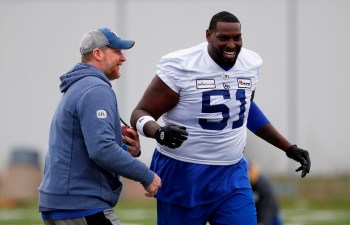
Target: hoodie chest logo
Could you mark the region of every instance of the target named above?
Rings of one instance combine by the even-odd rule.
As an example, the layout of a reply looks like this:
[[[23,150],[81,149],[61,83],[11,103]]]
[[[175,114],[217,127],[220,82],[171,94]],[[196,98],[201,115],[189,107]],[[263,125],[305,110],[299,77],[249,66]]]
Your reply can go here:
[[[107,117],[107,112],[104,110],[99,110],[95,113],[97,114],[97,118],[99,118],[103,119]]]

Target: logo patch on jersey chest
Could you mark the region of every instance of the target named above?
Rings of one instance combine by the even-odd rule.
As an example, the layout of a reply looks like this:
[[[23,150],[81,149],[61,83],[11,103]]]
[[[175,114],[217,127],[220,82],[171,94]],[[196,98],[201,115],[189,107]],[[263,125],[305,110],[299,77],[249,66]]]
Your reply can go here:
[[[252,88],[252,81],[249,79],[239,78],[237,79],[238,87],[239,88]]]
[[[216,86],[215,81],[214,79],[200,79],[196,80],[196,85],[197,89],[215,89]]]

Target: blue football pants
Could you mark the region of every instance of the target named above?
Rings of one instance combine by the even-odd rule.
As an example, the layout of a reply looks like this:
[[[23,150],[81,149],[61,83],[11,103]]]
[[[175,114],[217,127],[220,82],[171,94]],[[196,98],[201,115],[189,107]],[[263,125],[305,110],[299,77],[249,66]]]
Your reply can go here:
[[[204,225],[208,223],[211,225],[257,225],[257,217],[255,205],[253,198],[253,191],[249,188],[238,188],[228,196],[216,202],[209,204],[198,205],[194,207],[185,207],[157,200],[157,225]]]

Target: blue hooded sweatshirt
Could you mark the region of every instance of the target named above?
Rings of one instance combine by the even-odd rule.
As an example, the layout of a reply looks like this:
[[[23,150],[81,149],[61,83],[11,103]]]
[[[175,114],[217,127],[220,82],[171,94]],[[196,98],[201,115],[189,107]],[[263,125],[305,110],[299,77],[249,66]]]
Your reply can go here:
[[[45,160],[45,165],[43,178],[39,188],[39,204],[40,208],[63,210],[82,210],[87,209],[110,208],[115,206],[121,193],[122,185],[118,176],[122,176],[139,182],[145,187],[149,186],[153,180],[154,174],[145,164],[131,156],[123,147],[120,120],[116,97],[110,82],[102,72],[91,65],[79,63],[70,71],[61,77],[60,89],[63,94],[52,120],[49,138],[49,148]]]

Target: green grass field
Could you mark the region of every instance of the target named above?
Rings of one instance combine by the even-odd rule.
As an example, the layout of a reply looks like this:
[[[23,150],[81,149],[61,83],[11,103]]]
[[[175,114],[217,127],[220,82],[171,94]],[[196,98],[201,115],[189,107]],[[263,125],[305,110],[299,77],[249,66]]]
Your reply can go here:
[[[298,179],[294,182],[296,189],[294,193],[289,191],[281,192],[282,215],[284,220],[284,225],[350,225],[350,177],[335,179]],[[154,199],[148,199],[138,202],[124,199],[120,201],[115,209],[118,216],[124,225],[156,225],[156,208]],[[43,224],[37,211],[36,199],[34,201],[27,203],[15,208],[0,209],[0,225],[36,225]],[[287,183],[282,179],[277,179],[273,181],[283,187]]]

